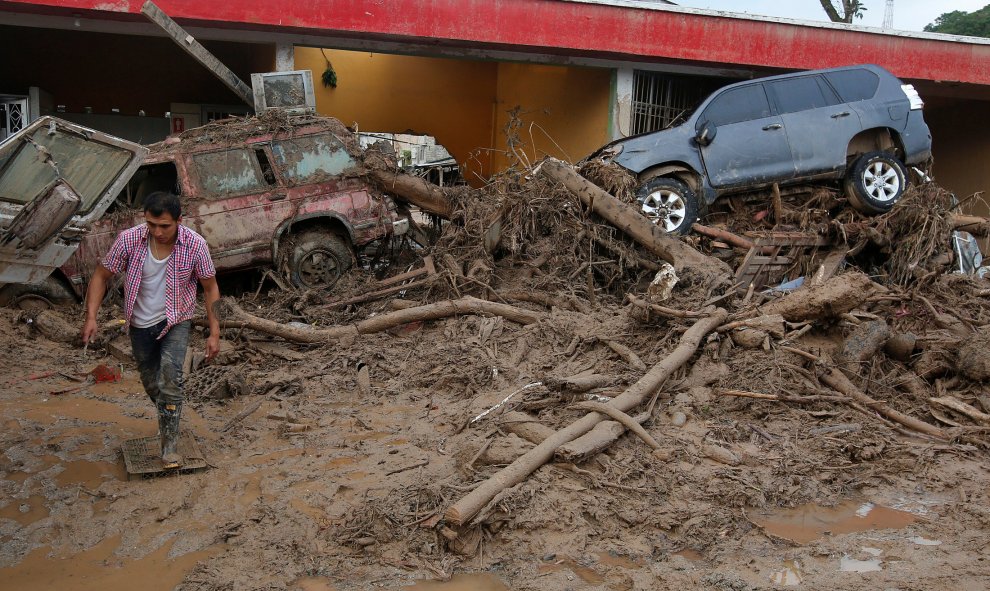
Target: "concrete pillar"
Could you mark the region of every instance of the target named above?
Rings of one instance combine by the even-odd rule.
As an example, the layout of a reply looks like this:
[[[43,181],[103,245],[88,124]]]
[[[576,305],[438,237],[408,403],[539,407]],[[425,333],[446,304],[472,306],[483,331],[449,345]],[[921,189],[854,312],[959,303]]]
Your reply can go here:
[[[276,56],[275,60],[276,71],[283,72],[295,70],[294,57],[294,45],[290,43],[276,43]]]
[[[631,135],[632,117],[632,109],[634,72],[633,68],[618,68],[614,70],[611,101],[610,134],[612,140],[620,139]]]

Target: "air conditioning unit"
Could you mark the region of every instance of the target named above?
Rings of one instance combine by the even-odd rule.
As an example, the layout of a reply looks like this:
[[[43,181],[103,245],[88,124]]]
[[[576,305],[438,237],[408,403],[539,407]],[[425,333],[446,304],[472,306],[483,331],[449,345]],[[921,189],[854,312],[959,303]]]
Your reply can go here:
[[[308,70],[295,71],[260,73],[255,73],[251,75],[252,84],[256,113],[260,114],[265,111],[272,109],[281,109],[293,114],[315,113],[316,105],[313,83],[312,72]]]

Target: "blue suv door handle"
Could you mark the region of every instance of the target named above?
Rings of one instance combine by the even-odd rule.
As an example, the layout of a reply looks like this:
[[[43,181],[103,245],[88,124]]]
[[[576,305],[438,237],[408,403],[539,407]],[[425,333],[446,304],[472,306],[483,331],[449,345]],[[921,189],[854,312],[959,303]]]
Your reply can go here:
[[[842,112],[831,115],[831,118],[835,119],[838,118],[849,116],[851,113],[847,111],[846,112]]]
[[[776,123],[765,126],[761,129],[765,131],[781,129],[783,126],[780,124]]]

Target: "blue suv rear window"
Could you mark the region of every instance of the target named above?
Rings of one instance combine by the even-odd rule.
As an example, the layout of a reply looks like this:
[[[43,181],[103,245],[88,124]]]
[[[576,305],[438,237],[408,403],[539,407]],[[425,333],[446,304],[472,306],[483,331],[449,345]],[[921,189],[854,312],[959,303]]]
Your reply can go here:
[[[853,102],[872,98],[876,94],[879,84],[879,78],[875,73],[861,69],[852,69],[825,73],[825,76],[844,102]]]

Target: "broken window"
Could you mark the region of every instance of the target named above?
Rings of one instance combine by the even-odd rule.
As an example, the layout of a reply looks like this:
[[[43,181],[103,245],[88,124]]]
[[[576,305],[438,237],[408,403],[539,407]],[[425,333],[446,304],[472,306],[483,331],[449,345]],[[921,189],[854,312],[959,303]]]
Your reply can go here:
[[[130,209],[138,209],[143,208],[145,198],[153,192],[160,191],[181,195],[181,188],[178,183],[176,168],[174,162],[164,162],[156,164],[150,164],[141,166],[115,200],[115,208],[124,207]]]
[[[195,154],[191,158],[196,177],[206,196],[212,198],[219,198],[266,190],[269,186],[253,149],[234,149],[217,152]]]
[[[134,156],[131,150],[104,143],[96,142],[70,132],[55,132],[54,122],[50,127],[39,127],[21,141],[10,140],[17,143],[5,143],[0,155],[0,198],[19,204],[27,203],[52,186],[61,175],[81,198],[80,212],[87,212],[116,179],[120,172]]]
[[[339,140],[329,134],[286,139],[272,142],[272,150],[276,163],[281,169],[286,179],[293,183],[316,182],[323,179],[339,175],[346,170],[354,166],[355,162]]]

